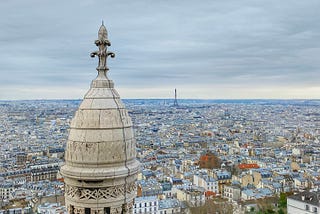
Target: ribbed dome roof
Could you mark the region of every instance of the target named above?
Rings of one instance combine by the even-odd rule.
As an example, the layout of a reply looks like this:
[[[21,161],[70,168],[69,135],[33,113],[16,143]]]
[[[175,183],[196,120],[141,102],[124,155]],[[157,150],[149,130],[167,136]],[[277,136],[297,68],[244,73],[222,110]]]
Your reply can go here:
[[[73,177],[79,177],[96,180],[111,176],[122,176],[128,173],[127,165],[132,165],[130,172],[137,173],[139,163],[135,160],[136,155],[135,140],[133,134],[131,118],[129,117],[124,105],[120,99],[118,92],[113,87],[113,82],[104,75],[99,75],[96,79],[92,81],[91,87],[85,96],[71,123],[65,158],[66,164],[63,169],[63,173]]]
[[[114,210],[112,212],[120,212],[127,213],[127,210],[132,208],[134,198],[136,194],[135,182],[139,168],[139,163],[136,159],[136,144],[133,132],[131,119],[114,86],[113,81],[108,79],[106,74],[109,69],[106,64],[106,60],[108,56],[114,57],[113,53],[107,51],[107,46],[111,45],[107,38],[107,32],[103,24],[99,29],[98,38],[95,43],[100,49],[90,54],[92,57],[99,56],[99,63],[97,69],[98,73],[97,77],[93,80],[89,89],[75,114],[70,126],[70,131],[65,156],[65,164],[61,169],[61,173],[64,177],[66,190],[66,204],[68,208],[68,212],[77,212],[82,213],[86,209],[94,210],[98,212],[108,209]]]

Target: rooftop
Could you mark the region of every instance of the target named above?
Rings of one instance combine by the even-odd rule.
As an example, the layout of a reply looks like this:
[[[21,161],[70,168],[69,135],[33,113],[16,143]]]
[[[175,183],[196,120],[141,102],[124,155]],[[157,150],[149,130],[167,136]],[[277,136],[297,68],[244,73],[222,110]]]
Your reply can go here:
[[[298,201],[303,202],[317,206],[320,206],[320,191],[314,192],[310,192],[306,191],[306,192],[299,193],[291,196],[288,196],[288,199],[290,199]]]

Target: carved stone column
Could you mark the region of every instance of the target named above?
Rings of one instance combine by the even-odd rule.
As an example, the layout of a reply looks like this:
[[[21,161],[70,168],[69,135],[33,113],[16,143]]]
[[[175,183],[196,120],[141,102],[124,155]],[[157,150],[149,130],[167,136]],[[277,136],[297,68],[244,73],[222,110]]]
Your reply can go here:
[[[110,214],[121,214],[122,212],[122,207],[112,207],[110,211]]]
[[[133,212],[134,201],[132,201],[128,203],[128,213],[130,214],[134,213]]]
[[[122,205],[122,209],[124,214],[127,214],[128,212],[128,204],[126,203]]]
[[[68,205],[67,208],[67,213],[70,214],[74,214],[74,210],[72,206],[73,205]]]

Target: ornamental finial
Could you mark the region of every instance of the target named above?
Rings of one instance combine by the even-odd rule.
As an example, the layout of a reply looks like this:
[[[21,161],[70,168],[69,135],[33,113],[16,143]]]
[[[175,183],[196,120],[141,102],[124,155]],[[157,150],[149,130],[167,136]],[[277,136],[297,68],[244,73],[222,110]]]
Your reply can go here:
[[[102,20],[102,24],[98,32],[98,38],[99,39],[95,40],[96,47],[97,45],[99,48],[99,50],[91,53],[90,56],[93,57],[98,56],[99,58],[99,63],[97,69],[99,71],[107,71],[108,69],[106,62],[108,56],[115,57],[115,54],[112,52],[107,51],[107,47],[111,45],[111,44],[108,39],[108,35],[106,27],[105,28],[104,24]]]

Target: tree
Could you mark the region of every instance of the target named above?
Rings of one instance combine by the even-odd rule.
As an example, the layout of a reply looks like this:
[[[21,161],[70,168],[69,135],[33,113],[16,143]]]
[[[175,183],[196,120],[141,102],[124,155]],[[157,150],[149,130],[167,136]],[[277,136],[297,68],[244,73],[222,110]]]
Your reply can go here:
[[[268,209],[267,209],[266,213],[269,214],[275,213],[275,211],[270,208]]]
[[[284,214],[286,213],[282,210],[284,209],[279,209],[278,212],[278,214]]]
[[[255,210],[254,206],[253,208],[252,206],[250,209],[250,212],[254,212]]]
[[[280,193],[279,203],[279,207],[282,208],[288,207],[287,206],[287,198],[286,193]]]

